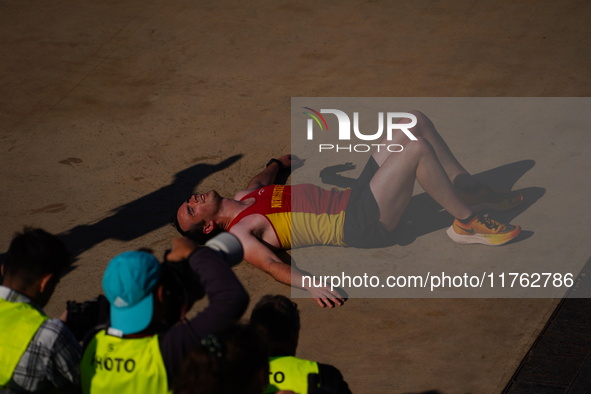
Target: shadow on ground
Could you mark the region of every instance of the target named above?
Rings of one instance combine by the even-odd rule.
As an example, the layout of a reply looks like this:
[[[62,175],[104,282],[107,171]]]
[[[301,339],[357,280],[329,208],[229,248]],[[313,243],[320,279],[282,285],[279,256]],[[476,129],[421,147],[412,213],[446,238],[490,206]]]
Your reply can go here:
[[[79,225],[58,235],[72,252],[76,256],[107,239],[115,239],[123,241],[129,241],[147,234],[169,223],[178,206],[193,193],[195,188],[206,178],[216,172],[224,170],[240,159],[243,155],[234,155],[216,164],[197,164],[175,174],[174,182],[153,192],[114,209],[113,214],[95,223]]]

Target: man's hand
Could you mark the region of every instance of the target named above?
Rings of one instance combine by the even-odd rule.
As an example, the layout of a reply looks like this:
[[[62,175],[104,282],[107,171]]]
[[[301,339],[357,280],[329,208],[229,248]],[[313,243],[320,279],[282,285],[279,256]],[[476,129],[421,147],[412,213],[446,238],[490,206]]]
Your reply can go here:
[[[167,254],[166,259],[171,262],[177,262],[188,259],[191,254],[198,246],[198,245],[189,239],[185,237],[179,237],[172,240],[172,247],[169,253]]]
[[[322,308],[328,307],[329,308],[333,308],[336,306],[342,306],[347,299],[341,293],[338,289],[331,289],[327,287],[311,287],[306,289],[312,296],[316,301],[317,304]]]
[[[304,164],[304,160],[299,158],[295,155],[290,154],[286,154],[281,156],[276,160],[279,160],[281,163],[283,167],[288,169],[294,167],[292,168],[298,167]]]
[[[234,199],[239,200],[250,192],[271,184],[275,183],[278,172],[284,169],[294,169],[304,164],[304,161],[296,156],[289,154],[285,154],[276,159],[276,161],[271,161],[269,165],[261,172],[253,177],[249,182],[246,189],[235,194]]]

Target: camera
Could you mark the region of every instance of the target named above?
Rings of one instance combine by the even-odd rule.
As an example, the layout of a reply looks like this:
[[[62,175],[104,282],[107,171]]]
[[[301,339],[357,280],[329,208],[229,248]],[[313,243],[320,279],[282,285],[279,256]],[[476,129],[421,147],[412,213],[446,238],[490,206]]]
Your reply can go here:
[[[82,302],[78,302],[69,300],[66,304],[67,316],[66,325],[74,335],[79,342],[83,341],[87,333],[91,332],[96,327],[100,327],[107,324],[109,320],[109,303],[104,295],[100,295],[93,299]]]

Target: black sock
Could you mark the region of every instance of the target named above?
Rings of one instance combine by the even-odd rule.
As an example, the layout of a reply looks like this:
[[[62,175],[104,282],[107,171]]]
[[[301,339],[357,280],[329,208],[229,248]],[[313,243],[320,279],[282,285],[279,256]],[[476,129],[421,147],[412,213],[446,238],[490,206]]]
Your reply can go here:
[[[465,224],[466,224],[472,220],[477,216],[477,213],[473,213],[472,215],[467,218],[462,220],[463,219],[457,219],[461,222]]]

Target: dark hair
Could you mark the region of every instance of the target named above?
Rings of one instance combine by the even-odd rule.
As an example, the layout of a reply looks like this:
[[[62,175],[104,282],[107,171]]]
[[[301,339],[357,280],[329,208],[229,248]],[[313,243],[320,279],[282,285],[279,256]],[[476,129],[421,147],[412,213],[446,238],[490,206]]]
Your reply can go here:
[[[256,394],[261,393],[268,383],[268,352],[264,342],[255,328],[249,325],[236,324],[216,335],[209,335],[201,340],[201,344],[188,355],[184,363],[183,369],[174,386],[174,393],[191,394]]]
[[[190,239],[197,243],[199,245],[203,245],[210,239],[222,231],[221,229],[217,228],[208,234],[204,233],[202,228],[201,223],[195,225],[190,229],[186,231],[182,230],[178,221],[176,213],[172,215],[170,223],[181,235]]]
[[[4,257],[4,275],[17,276],[26,284],[32,284],[42,276],[50,273],[57,277],[61,275],[72,263],[72,257],[65,245],[60,239],[40,228],[35,228],[25,227],[22,233],[15,234]]]
[[[296,347],[301,324],[297,304],[293,302],[288,298],[282,295],[264,295],[255,306],[251,314],[250,322],[264,333],[269,343],[271,356],[275,356],[284,355],[291,346]]]

